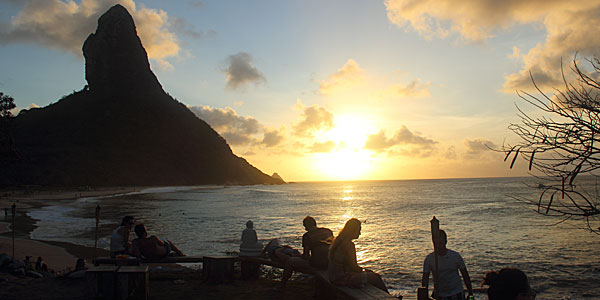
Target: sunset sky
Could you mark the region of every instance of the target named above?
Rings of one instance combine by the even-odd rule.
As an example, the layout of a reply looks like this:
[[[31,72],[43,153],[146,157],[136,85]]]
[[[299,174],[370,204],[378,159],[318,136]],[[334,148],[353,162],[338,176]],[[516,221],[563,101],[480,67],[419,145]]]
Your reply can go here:
[[[506,126],[518,120],[515,102],[529,111],[516,94],[517,90],[532,91],[530,71],[540,87],[552,93],[552,87],[561,87],[560,66],[562,58],[567,67],[577,51],[579,58],[597,55],[600,43],[594,34],[600,26],[600,1],[502,1],[398,0],[216,1],[0,0],[0,91],[13,96],[19,108],[47,105],[85,86],[84,62],[81,52],[83,41],[95,30],[98,17],[114,4],[121,3],[132,14],[141,40],[149,55],[151,66],[166,92],[187,105],[226,139],[234,152],[269,175],[276,171],[287,181],[526,176],[525,161],[510,171],[503,154],[488,150],[516,139]]]

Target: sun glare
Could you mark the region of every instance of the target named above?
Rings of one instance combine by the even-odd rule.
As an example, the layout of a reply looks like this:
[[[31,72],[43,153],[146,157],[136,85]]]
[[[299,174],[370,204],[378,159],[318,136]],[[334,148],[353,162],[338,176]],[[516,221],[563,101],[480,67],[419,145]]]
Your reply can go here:
[[[363,175],[371,168],[372,162],[371,152],[363,149],[363,147],[368,137],[371,124],[367,118],[351,115],[342,115],[335,118],[333,128],[326,132],[321,137],[323,140],[332,141],[336,144],[335,148],[329,153],[317,153],[313,156],[317,168],[323,176],[325,180],[355,180],[364,179]]]
[[[315,162],[318,169],[326,178],[328,180],[354,180],[363,179],[362,176],[370,169],[371,163],[370,153],[368,151],[362,150],[343,149],[329,153],[320,153],[315,155]]]
[[[326,138],[339,144],[341,143],[347,147],[350,148],[362,149],[367,139],[370,123],[366,118],[350,115],[342,115],[344,116],[335,117],[334,123],[334,127],[325,134]]]

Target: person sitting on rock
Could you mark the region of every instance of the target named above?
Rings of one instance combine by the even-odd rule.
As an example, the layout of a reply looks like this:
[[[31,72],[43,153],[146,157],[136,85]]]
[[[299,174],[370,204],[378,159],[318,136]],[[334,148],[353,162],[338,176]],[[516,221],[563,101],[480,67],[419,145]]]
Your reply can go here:
[[[246,229],[242,232],[242,236],[241,240],[242,242],[240,246],[240,256],[260,256],[262,248],[262,243],[258,242],[258,240],[256,232],[253,228],[253,222],[249,220],[246,223]]]
[[[33,256],[26,256],[23,262],[25,266],[25,268],[29,270],[32,269],[31,261],[31,257]]]
[[[39,271],[41,271],[48,272],[48,268],[46,264],[43,260],[42,257],[38,257],[36,261],[35,269]]]
[[[288,260],[285,266],[280,287],[284,288],[287,282],[290,278],[294,270],[309,273],[315,270],[327,270],[328,266],[328,255],[329,247],[333,238],[333,234],[330,229],[322,227],[318,227],[315,218],[308,216],[303,219],[303,225],[306,231],[302,238],[303,253],[301,257],[293,257]]]
[[[139,258],[157,259],[161,259],[171,255],[174,256],[185,256],[185,254],[176,247],[174,243],[169,240],[160,238],[154,235],[149,237],[148,236],[146,228],[143,223],[136,225],[134,230],[138,238],[137,238],[132,241],[132,251],[133,255]]]

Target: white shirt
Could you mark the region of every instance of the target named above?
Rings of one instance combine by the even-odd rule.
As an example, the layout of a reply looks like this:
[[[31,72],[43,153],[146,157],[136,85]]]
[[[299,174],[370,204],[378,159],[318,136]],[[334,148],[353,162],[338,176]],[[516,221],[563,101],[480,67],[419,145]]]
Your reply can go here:
[[[438,296],[445,297],[451,296],[463,292],[463,286],[458,271],[462,268],[467,268],[461,256],[458,252],[448,249],[446,255],[442,256],[438,256],[438,265],[440,270],[439,275],[439,286],[434,287],[438,294]],[[431,252],[425,259],[423,270],[424,273],[435,271],[435,263],[434,252]]]
[[[126,250],[124,246],[128,241],[125,241],[123,236],[117,232],[124,226],[118,226],[113,232],[111,236],[110,248],[110,252],[114,252]]]

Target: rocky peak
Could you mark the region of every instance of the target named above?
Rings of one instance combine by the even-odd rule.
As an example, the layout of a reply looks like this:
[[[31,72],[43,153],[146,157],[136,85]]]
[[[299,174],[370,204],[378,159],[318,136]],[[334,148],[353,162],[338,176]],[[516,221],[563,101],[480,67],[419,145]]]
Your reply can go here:
[[[122,6],[117,4],[111,8],[99,18],[96,32],[89,35],[82,48],[85,59],[85,75],[91,92],[105,92],[125,94],[142,91],[154,91],[158,88],[162,91],[160,84],[150,69],[147,54],[137,34],[133,19],[127,10]]]

